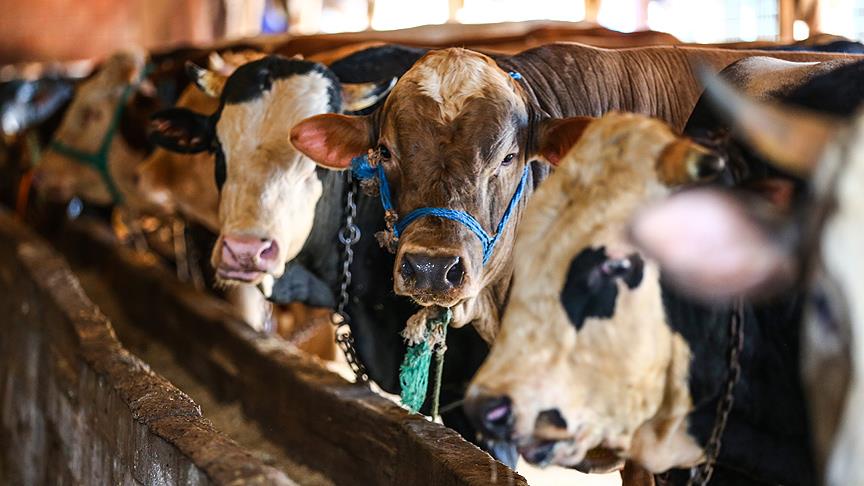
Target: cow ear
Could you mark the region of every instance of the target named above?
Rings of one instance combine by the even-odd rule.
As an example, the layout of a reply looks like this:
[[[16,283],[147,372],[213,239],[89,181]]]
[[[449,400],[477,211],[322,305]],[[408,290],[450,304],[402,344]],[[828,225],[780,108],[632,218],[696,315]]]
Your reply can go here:
[[[290,136],[291,142],[295,148],[323,167],[334,169],[345,169],[350,167],[352,158],[364,153],[371,147],[371,133],[372,129],[370,119],[365,116],[352,116],[336,114],[322,114],[305,119],[292,128]]]
[[[182,153],[197,153],[208,149],[211,144],[211,134],[209,117],[184,108],[171,108],[157,113],[152,116],[148,129],[148,138],[151,143],[171,151]]]
[[[596,118],[580,116],[560,119],[551,119],[541,122],[539,130],[539,146],[538,150],[540,155],[551,164],[557,166],[570,149],[577,143],[588,126]]]
[[[381,100],[385,98],[395,85],[397,81],[396,77],[384,81],[363,83],[342,83],[342,94],[344,111],[349,112],[357,112],[373,106]]]
[[[630,237],[647,255],[657,261],[666,277],[689,295],[708,301],[722,301],[738,297],[758,297],[793,283],[797,270],[797,263],[792,251],[775,237],[778,225],[761,216],[758,210],[760,201],[749,201],[714,189],[699,189],[681,192],[639,212],[630,227]]]
[[[213,98],[219,98],[224,87],[227,77],[218,73],[201,67],[187,60],[185,65],[187,74],[191,81],[204,93]]]

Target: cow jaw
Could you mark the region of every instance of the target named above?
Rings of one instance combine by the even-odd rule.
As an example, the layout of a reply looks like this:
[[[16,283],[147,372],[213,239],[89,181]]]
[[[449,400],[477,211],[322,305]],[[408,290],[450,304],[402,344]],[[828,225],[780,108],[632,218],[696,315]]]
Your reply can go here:
[[[317,71],[312,73],[273,80],[271,87],[257,96],[238,103],[227,103],[222,110],[216,129],[225,160],[227,175],[220,194],[219,212],[220,236],[214,248],[211,261],[223,283],[260,283],[266,275],[281,276],[286,263],[296,257],[311,232],[317,203],[323,192],[323,185],[316,174],[316,164],[293,148],[289,142],[289,130],[298,121],[313,115],[330,111],[329,84]],[[248,254],[239,255],[230,246],[232,239],[252,251]],[[232,261],[226,261],[225,256],[230,256]],[[256,239],[262,243],[254,246]]]

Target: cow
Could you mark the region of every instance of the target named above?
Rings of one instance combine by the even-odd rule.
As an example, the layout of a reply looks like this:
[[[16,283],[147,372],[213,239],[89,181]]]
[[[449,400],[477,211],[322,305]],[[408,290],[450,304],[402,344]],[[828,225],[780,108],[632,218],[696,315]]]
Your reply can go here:
[[[699,62],[715,71],[754,52],[670,47],[607,50],[572,44],[552,44],[511,56],[489,56],[459,48],[431,51],[401,77],[383,106],[375,113],[365,116],[325,114],[302,121],[291,132],[293,146],[320,164],[333,169],[346,169],[357,156],[371,151],[372,159],[381,163],[393,197],[394,214],[406,216],[421,208],[443,208],[451,213],[447,218],[422,216],[400,231],[395,246],[394,291],[410,297],[431,313],[439,307],[452,307],[454,328],[471,323],[487,342],[493,342],[512,273],[511,254],[515,227],[528,196],[549,170],[545,161],[554,161],[563,156],[559,148],[567,144],[565,127],[583,115],[595,116],[616,108],[651,114],[670,122],[674,130],[681,130],[701,90],[692,68]],[[777,52],[776,56],[788,59],[832,59],[826,55]],[[418,318],[405,334],[415,338],[423,320]],[[496,230],[507,214],[510,222]],[[394,243],[395,230],[390,232],[389,243]]]
[[[863,328],[858,307],[860,288],[858,252],[862,245],[858,224],[863,210],[858,186],[862,181],[860,147],[862,138],[861,117],[853,114],[861,105],[861,64],[838,69],[846,78],[826,75],[801,88],[795,103],[781,108],[745,98],[719,83],[714,86],[715,97],[753,150],[788,173],[807,179],[809,189],[801,202],[784,213],[766,209],[760,201],[718,191],[701,190],[682,193],[639,214],[630,231],[635,242],[663,265],[664,270],[683,292],[713,301],[741,296],[775,297],[779,293],[801,291],[805,307],[802,318],[803,377],[809,400],[817,465],[824,484],[835,485],[864,483],[864,470],[859,462],[864,452],[862,409],[864,397],[860,383],[862,356],[860,338]],[[845,116],[847,121],[803,110],[802,105]],[[713,255],[707,259],[693,258],[694,252]],[[698,222],[692,225],[678,225],[681,220]]]
[[[683,137],[663,122],[642,115],[613,113],[588,123],[572,135],[576,143],[530,202],[518,233],[513,285],[499,335],[467,392],[465,408],[485,435],[514,443],[529,463],[562,465],[588,471],[606,469],[625,457],[655,473],[698,465],[715,443],[710,437],[718,422],[718,403],[732,405],[717,460],[719,474],[739,485],[757,481],[787,484],[811,484],[815,478],[811,464],[804,403],[797,377],[797,335],[791,326],[799,311],[794,298],[759,307],[751,305],[710,307],[685,298],[667,285],[654,261],[638,251],[627,239],[627,225],[636,210],[677,190],[719,176],[724,167],[721,157]],[[728,353],[740,348],[736,362],[742,370],[729,403]],[[743,336],[743,350],[737,344]]]

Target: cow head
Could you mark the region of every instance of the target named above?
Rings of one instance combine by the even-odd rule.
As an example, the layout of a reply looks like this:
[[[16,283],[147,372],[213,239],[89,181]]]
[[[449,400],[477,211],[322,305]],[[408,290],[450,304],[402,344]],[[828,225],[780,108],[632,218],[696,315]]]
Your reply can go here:
[[[472,216],[489,235],[493,235],[522,177],[525,168],[538,154],[539,138],[546,130],[533,111],[521,83],[485,55],[462,49],[431,51],[403,75],[380,111],[365,117],[326,115],[306,120],[293,129],[292,140],[296,147],[323,165],[337,169],[347,168],[352,158],[372,150],[376,160],[383,164],[394,199],[395,210],[402,217],[419,208],[445,208],[460,211]],[[521,203],[512,221],[504,227],[489,261],[484,264],[483,246],[477,235],[463,223],[438,217],[422,217],[410,224],[399,237],[394,274],[394,288],[397,294],[409,296],[422,305],[452,306],[473,298],[490,283],[509,278],[510,255]],[[530,174],[527,191],[536,182]]]
[[[338,112],[344,106],[358,107],[372,105],[386,92],[371,82],[368,89],[344,90],[359,93],[362,99],[347,97],[333,74],[323,65],[307,61],[272,56],[243,65],[227,78],[219,73],[191,66],[190,74],[197,85],[206,93],[219,97],[219,108],[209,117],[180,107],[156,114],[151,125],[151,139],[157,144],[174,151],[194,153],[210,150],[215,153],[216,184],[220,191],[219,214],[220,234],[210,259],[223,283],[259,283],[267,274],[277,278],[283,273],[285,264],[298,254],[311,231],[317,203],[322,193],[322,183],[317,176],[315,164],[289,144],[289,130],[298,121],[316,114]]]
[[[215,232],[219,232],[218,213],[218,205],[219,193],[213,180],[214,166],[214,158],[212,153],[208,151],[191,154],[175,152],[159,147],[138,167],[138,193],[161,213],[166,215],[178,212],[187,218],[204,225]],[[209,57],[210,69],[225,79],[241,65],[263,58],[265,54],[252,50],[239,50],[221,54],[214,52]],[[186,88],[176,103],[176,107],[183,108],[199,113],[212,113],[219,108],[218,94],[214,97],[205,93],[194,83]]]
[[[77,86],[74,97],[52,141],[85,153],[96,154],[112,129],[116,134],[112,139],[107,153],[108,171],[113,182],[128,204],[135,205],[142,202],[135,197],[135,169],[144,154],[141,147],[131,146],[125,137],[120,133],[125,127],[111,125],[125,90],[131,85],[138,82],[146,61],[146,54],[136,51],[125,51],[116,54],[106,60],[96,74]],[[65,201],[76,195],[96,204],[108,204],[114,202],[111,192],[97,169],[55,149],[49,149],[44,153],[36,173],[35,180],[38,189],[50,198]],[[151,105],[154,99],[148,96],[133,97],[128,104],[137,103]],[[146,82],[138,88],[147,89]]]
[[[503,316],[502,327],[489,356],[473,380],[466,397],[466,411],[484,433],[494,439],[514,442],[527,460],[540,464],[557,464],[592,471],[605,470],[617,463],[619,457],[631,457],[655,472],[698,461],[702,451],[686,433],[685,417],[691,407],[687,379],[691,350],[666,320],[657,266],[628,242],[625,230],[632,214],[648,201],[663,197],[673,188],[717,175],[723,168],[722,160],[689,140],[676,135],[663,122],[640,115],[612,113],[589,124],[580,139],[530,201],[515,244],[516,261],[510,299]]]
[[[679,194],[642,212],[632,226],[633,239],[659,262],[682,289],[695,296],[711,300],[740,296],[769,296],[797,284],[803,286],[807,295],[802,334],[803,379],[807,393],[818,465],[824,470],[826,485],[855,484],[864,481],[860,460],[864,451],[864,388],[860,385],[864,370],[864,280],[859,272],[864,268],[864,233],[860,228],[864,205],[864,116],[846,124],[797,110],[752,102],[716,81],[708,85],[724,112],[730,115],[741,136],[763,156],[785,170],[806,177],[810,182],[810,200],[803,206],[785,214],[768,214],[757,204],[734,194],[703,190]]]

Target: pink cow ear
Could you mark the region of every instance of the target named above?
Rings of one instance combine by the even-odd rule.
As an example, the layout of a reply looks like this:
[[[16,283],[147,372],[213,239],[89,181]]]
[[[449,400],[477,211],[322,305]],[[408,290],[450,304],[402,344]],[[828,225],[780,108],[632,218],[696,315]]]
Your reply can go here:
[[[290,138],[292,145],[298,150],[309,157],[318,164],[324,167],[337,170],[349,168],[353,158],[366,152],[371,146],[371,125],[369,119],[364,116],[351,116],[336,114],[324,114],[308,118],[295,125],[291,131]]]
[[[553,165],[557,166],[560,161],[579,140],[588,126],[595,118],[582,116],[559,119],[552,119],[542,122],[540,129],[540,141],[539,151],[540,155]]]
[[[715,190],[701,189],[681,192],[639,212],[630,227],[631,239],[650,257],[659,263],[664,275],[686,293],[694,297],[709,301],[722,301],[738,297],[760,297],[775,293],[793,283],[797,270],[797,262],[790,250],[773,237],[771,225],[758,220],[750,204],[765,204],[758,201],[746,202],[729,194]]]

